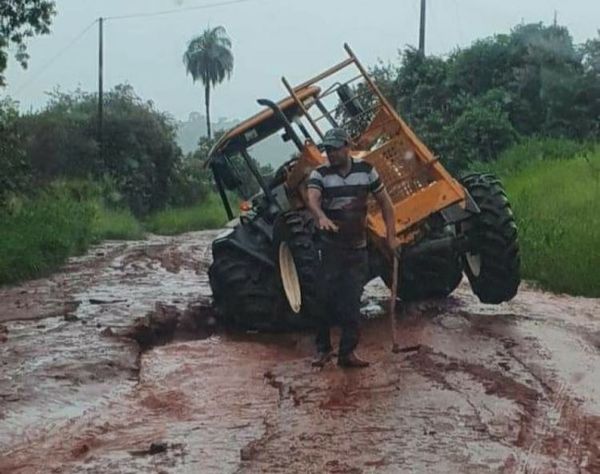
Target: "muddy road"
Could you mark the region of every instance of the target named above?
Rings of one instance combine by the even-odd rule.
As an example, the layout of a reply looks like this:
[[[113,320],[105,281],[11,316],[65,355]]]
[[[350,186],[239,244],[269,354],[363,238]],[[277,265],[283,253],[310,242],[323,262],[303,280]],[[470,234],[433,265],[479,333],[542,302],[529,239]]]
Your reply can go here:
[[[266,472],[351,473],[441,472],[575,473],[600,471],[600,300],[551,295],[524,286],[514,302],[492,307],[478,303],[464,282],[450,299],[417,304],[398,316],[398,339],[405,352],[392,355],[384,309],[389,293],[380,283],[372,282],[365,293],[362,355],[373,363],[365,370],[341,370],[332,365],[320,370],[311,368],[312,338],[309,334],[270,335],[225,333],[214,325],[206,271],[210,262],[210,242],[216,233],[206,232],[171,238],[152,237],[144,242],[102,244],[85,256],[71,260],[61,273],[16,287],[0,289],[0,473]]]

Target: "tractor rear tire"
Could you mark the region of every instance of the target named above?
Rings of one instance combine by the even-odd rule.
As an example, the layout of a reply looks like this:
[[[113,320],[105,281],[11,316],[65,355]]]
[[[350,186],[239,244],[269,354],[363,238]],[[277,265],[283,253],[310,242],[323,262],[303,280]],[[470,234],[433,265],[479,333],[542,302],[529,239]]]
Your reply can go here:
[[[483,303],[497,304],[510,300],[516,295],[520,282],[520,256],[516,223],[508,199],[501,182],[493,174],[471,174],[460,180],[479,207],[481,212],[462,224],[462,229],[474,246],[472,251],[464,256],[465,271],[474,292]]]
[[[234,247],[229,246],[213,252],[213,261],[208,272],[210,284],[213,291],[214,304],[220,321],[227,325],[233,325],[246,329],[269,330],[278,330],[282,324],[279,318],[282,302],[274,269]]]

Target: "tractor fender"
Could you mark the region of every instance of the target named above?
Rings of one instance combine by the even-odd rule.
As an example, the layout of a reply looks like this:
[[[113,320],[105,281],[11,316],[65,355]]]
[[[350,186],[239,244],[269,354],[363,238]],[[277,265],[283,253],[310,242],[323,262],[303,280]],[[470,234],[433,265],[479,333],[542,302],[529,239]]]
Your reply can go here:
[[[274,268],[275,263],[272,258],[273,225],[259,217],[250,222],[237,224],[235,227],[225,230],[214,240],[212,245],[214,254],[219,252],[221,248],[235,247],[252,257]]]

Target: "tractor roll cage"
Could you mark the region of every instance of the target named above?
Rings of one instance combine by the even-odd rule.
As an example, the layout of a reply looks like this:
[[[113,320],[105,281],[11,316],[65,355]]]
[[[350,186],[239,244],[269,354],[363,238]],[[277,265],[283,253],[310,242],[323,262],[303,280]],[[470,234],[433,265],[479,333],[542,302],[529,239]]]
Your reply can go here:
[[[348,58],[295,87],[283,76],[281,81],[290,95],[276,104],[264,99],[258,103],[268,107],[225,134],[211,150],[209,157],[211,163],[220,156],[228,157],[233,153],[241,153],[268,199],[273,200],[272,194],[247,155],[246,148],[285,128],[284,140],[292,140],[298,149],[303,151],[307,144],[319,144],[328,128],[341,126],[350,134],[356,154],[376,167],[392,199],[396,218],[396,226],[402,241],[409,242],[414,239],[413,227],[434,213],[458,203],[463,210],[466,205],[466,195],[463,188],[445,169],[433,154],[402,119],[381,92],[349,46],[344,44]],[[372,202],[369,206],[368,224],[371,231],[379,237],[385,235],[383,218]],[[221,178],[215,177],[222,197],[226,201]],[[227,202],[225,207],[231,212]]]

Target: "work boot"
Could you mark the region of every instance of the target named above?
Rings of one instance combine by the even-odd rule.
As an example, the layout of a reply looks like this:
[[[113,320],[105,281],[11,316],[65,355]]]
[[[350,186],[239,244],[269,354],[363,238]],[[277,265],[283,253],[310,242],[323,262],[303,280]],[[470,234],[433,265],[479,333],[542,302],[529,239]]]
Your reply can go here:
[[[345,356],[340,356],[338,359],[338,366],[346,368],[363,368],[367,367],[371,364],[367,361],[360,359],[353,351],[351,353]]]
[[[317,358],[313,360],[312,365],[314,367],[322,368],[323,367],[330,361],[333,359],[334,355],[333,351],[329,350],[331,351],[327,351],[319,352]]]

